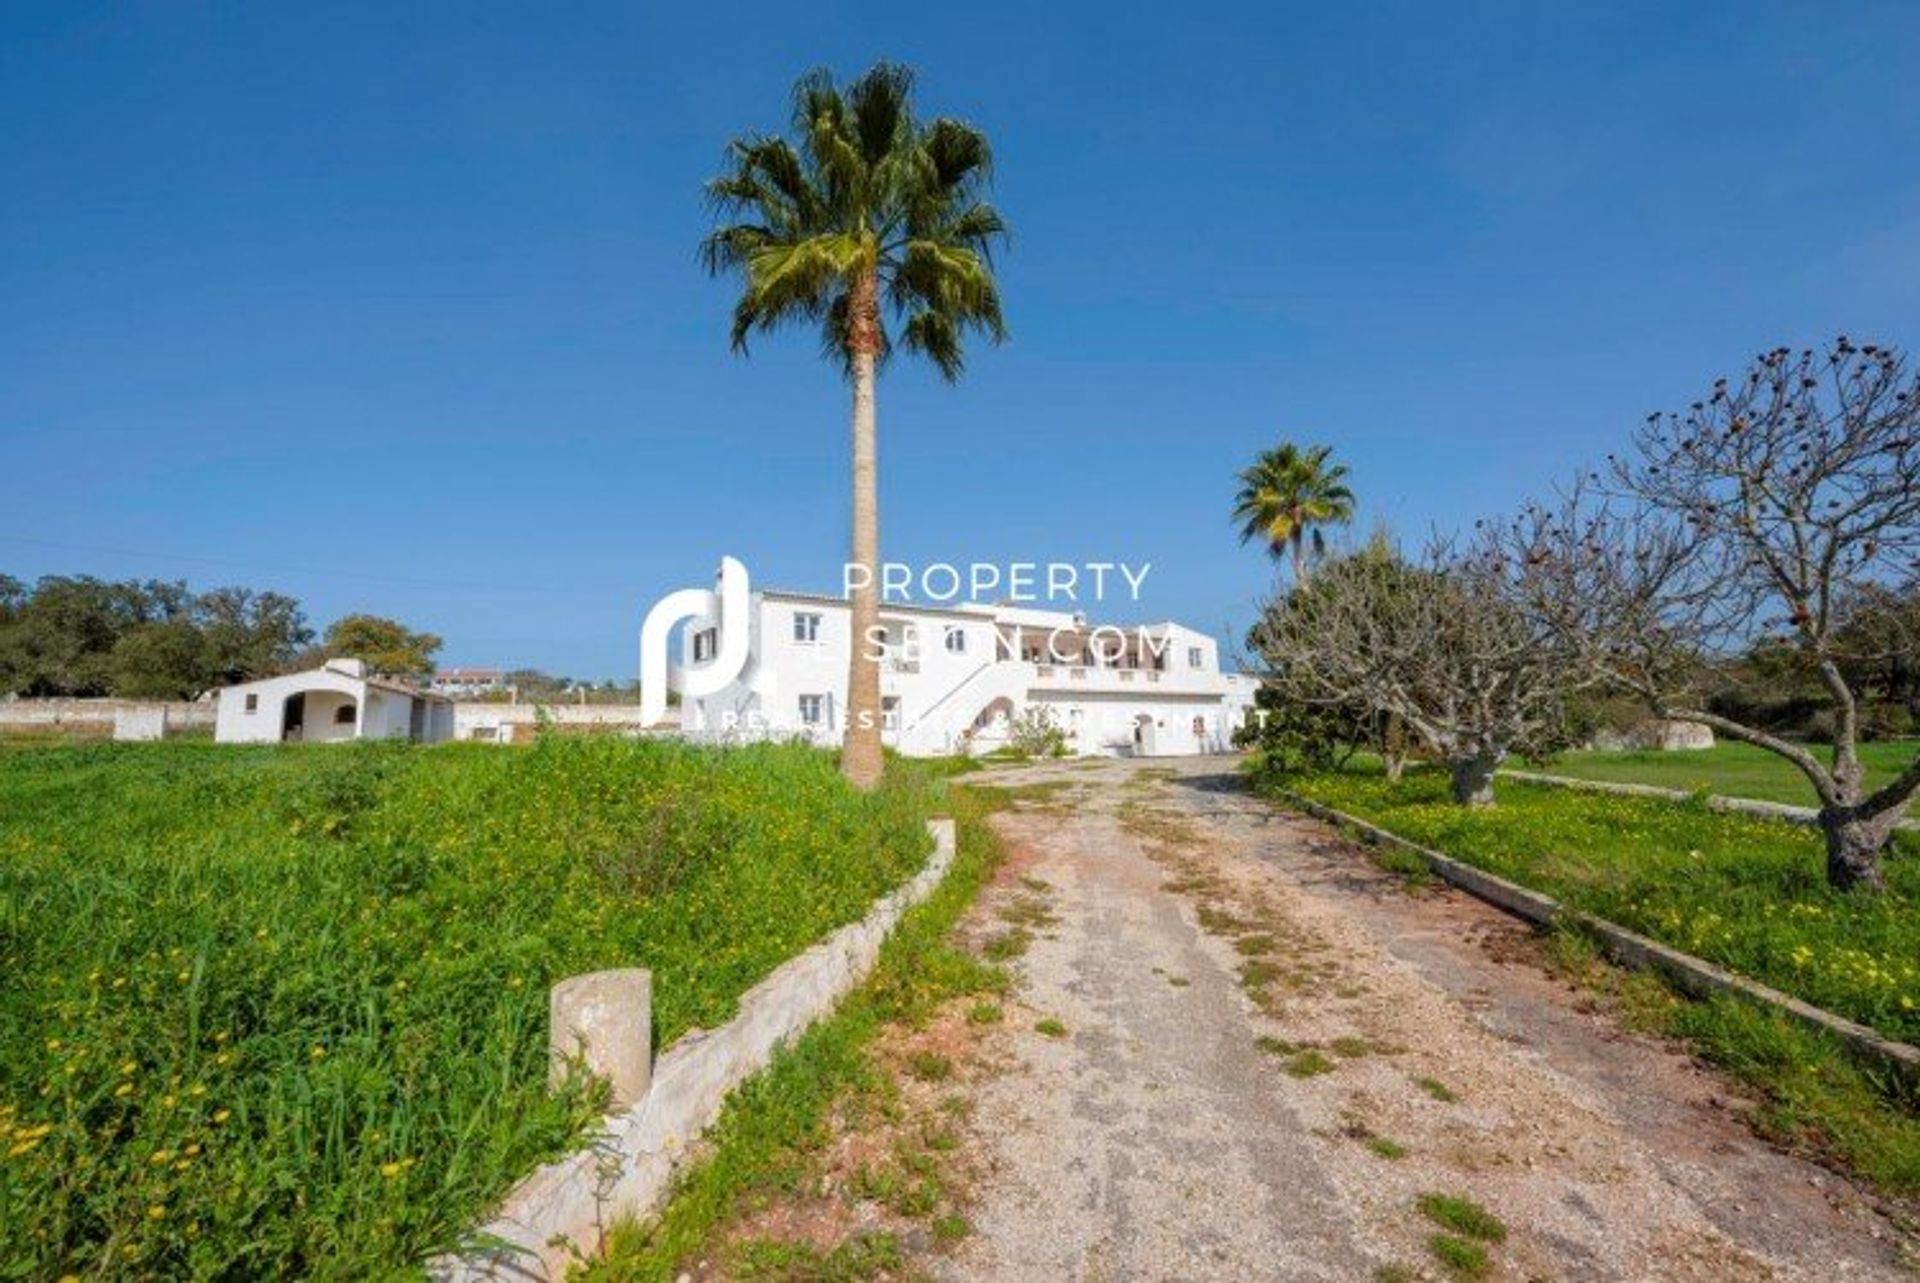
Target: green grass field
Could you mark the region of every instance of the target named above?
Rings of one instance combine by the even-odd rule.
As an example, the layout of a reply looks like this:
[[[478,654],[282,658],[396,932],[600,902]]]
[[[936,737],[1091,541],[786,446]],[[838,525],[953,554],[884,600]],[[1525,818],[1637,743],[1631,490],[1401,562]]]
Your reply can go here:
[[[620,964],[654,969],[656,1045],[727,1019],[743,989],[907,876],[927,855],[928,787],[906,780],[866,798],[845,789],[826,755],[788,746],[706,751],[672,743],[570,738],[515,751],[491,747],[118,745],[0,751],[0,1102],[0,1277],[387,1278],[444,1248],[529,1166],[574,1144],[597,1109],[588,1090],[546,1091],[546,989],[558,977]]]
[[[1782,758],[1744,743],[1721,741],[1713,749],[1692,751],[1614,751],[1592,750],[1565,753],[1544,769],[1550,773],[1588,780],[1652,785],[1690,792],[1705,791],[1712,794],[1810,806],[1818,800],[1806,778]],[[1871,783],[1882,782],[1897,774],[1920,753],[1920,745],[1909,741],[1862,744],[1860,752]],[[1815,745],[1812,750],[1824,760],[1831,750]]]

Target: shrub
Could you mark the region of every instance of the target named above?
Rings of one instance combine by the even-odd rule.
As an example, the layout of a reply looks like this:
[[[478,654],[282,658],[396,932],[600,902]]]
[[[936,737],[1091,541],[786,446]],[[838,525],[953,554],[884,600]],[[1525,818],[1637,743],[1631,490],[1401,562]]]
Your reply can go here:
[[[1010,722],[1008,747],[1014,755],[1022,757],[1064,757],[1067,751],[1066,736],[1052,710],[1042,706],[1029,706]]]

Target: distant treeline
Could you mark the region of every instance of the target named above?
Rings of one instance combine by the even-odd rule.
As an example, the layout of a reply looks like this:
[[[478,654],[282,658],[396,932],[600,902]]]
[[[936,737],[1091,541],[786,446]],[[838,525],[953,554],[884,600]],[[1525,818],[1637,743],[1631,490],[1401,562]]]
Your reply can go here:
[[[350,615],[334,623],[319,642],[298,600],[276,592],[226,586],[192,593],[183,581],[145,580],[108,581],[88,576],[47,576],[30,585],[0,573],[0,692],[28,697],[87,696],[189,700],[209,689],[309,666],[331,655],[358,655],[382,671],[413,677],[429,673],[441,639],[374,616]]]

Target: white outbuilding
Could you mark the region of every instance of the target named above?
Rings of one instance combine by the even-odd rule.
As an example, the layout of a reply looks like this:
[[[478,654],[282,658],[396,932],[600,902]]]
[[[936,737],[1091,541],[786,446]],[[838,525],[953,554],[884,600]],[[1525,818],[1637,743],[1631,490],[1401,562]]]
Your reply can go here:
[[[222,743],[337,742],[360,739],[408,739],[427,743],[450,739],[454,732],[454,704],[446,697],[369,675],[363,660],[336,659],[310,671],[239,684],[219,690],[214,739]]]

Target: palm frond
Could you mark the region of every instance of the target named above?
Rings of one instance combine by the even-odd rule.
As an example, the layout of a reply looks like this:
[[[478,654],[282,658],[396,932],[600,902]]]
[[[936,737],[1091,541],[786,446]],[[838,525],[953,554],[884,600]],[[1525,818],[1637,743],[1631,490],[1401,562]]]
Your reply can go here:
[[[964,371],[964,350],[960,338],[960,328],[950,314],[932,310],[923,310],[910,315],[902,329],[902,345],[907,349],[927,356],[948,382],[957,381]]]
[[[853,131],[866,164],[875,168],[910,147],[916,130],[909,104],[914,76],[910,68],[881,61],[863,75],[848,88],[846,99],[853,121]]]

